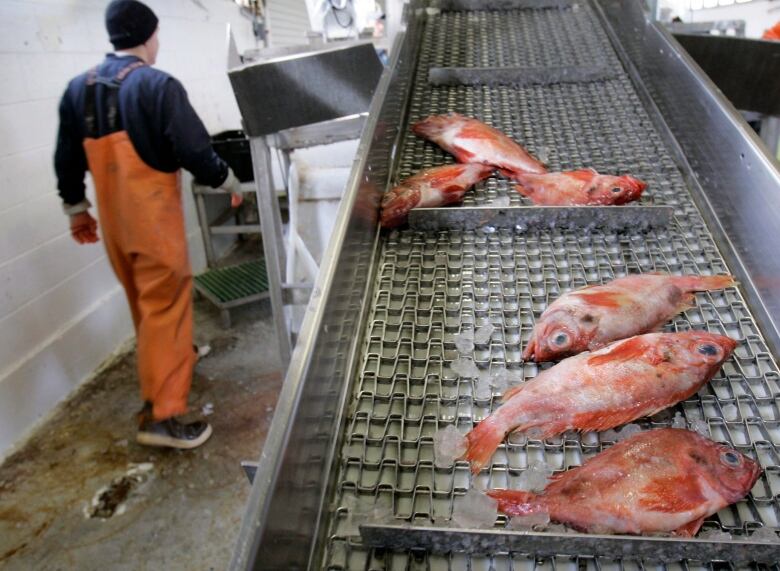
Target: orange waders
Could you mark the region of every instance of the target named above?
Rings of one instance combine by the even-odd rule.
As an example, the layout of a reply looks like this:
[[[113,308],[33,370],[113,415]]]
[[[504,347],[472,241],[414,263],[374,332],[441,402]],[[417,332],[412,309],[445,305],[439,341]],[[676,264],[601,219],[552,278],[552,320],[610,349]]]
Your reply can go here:
[[[85,115],[87,130],[84,145],[90,171],[95,184],[99,219],[107,254],[118,279],[125,289],[136,331],[138,367],[142,399],[152,403],[153,420],[161,420],[185,413],[196,356],[193,349],[192,278],[189,262],[182,207],[177,174],[158,171],[145,164],[135,150],[125,130],[116,131],[119,86],[126,75],[143,64],[138,61],[125,68],[110,82],[98,78],[95,69],[90,73],[86,90]],[[108,134],[97,138],[95,108],[95,85],[98,81],[107,86]]]

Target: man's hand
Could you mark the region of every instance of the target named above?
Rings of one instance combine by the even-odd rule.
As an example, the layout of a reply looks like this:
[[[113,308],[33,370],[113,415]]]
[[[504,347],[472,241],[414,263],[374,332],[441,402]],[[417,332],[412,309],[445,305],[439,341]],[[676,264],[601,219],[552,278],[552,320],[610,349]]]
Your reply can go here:
[[[90,215],[88,211],[84,211],[70,216],[70,224],[71,234],[74,240],[80,244],[87,244],[99,242],[97,231],[97,221]]]

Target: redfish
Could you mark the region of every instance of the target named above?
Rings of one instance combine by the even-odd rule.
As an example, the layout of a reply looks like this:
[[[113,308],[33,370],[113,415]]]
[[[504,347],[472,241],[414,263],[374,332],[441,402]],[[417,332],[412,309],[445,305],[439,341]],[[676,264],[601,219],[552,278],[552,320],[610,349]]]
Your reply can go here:
[[[414,124],[411,129],[415,134],[433,142],[456,157],[460,163],[480,163],[493,165],[509,176],[524,172],[535,173],[545,173],[547,168],[524,148],[500,131],[475,119],[455,113],[430,116]]]
[[[525,360],[547,361],[602,347],[613,340],[622,339],[658,328],[674,315],[693,306],[694,302],[693,292],[720,289],[735,285],[734,279],[731,275],[708,276],[675,276],[660,274],[642,274],[618,278],[604,285],[587,287],[564,294],[549,306],[538,319],[523,355]]]
[[[535,205],[620,205],[639,199],[647,185],[642,181],[627,175],[620,176],[602,175],[591,169],[584,169],[571,171],[542,174],[517,173],[513,177],[519,184],[515,187],[519,193],[529,198]]]
[[[380,217],[381,225],[386,228],[392,228],[402,225],[406,220],[410,210],[417,207],[436,207],[459,202],[467,190],[480,181],[488,177],[495,170],[491,166],[479,164],[452,164],[425,169],[404,180],[384,195],[381,204],[382,211]]]
[[[528,515],[539,512],[548,512],[551,520],[568,525],[583,532],[637,534],[649,532],[674,532],[677,536],[691,537],[697,533],[704,519],[747,495],[762,472],[757,462],[727,446],[716,443],[688,430],[666,428],[643,432],[629,437],[590,459],[581,466],[556,475],[543,491],[538,494],[514,490],[491,490],[487,494],[496,499],[500,510],[509,515]]]
[[[619,341],[593,353],[588,352],[566,359],[527,382],[508,390],[502,397],[503,404],[467,434],[468,448],[463,457],[471,462],[472,470],[476,473],[486,464],[507,433],[513,431],[522,432],[533,438],[542,439],[560,434],[568,430],[601,431],[653,414],[693,395],[714,376],[724,361],[730,357],[737,343],[729,337],[705,332],[689,331],[678,333],[651,333]]]

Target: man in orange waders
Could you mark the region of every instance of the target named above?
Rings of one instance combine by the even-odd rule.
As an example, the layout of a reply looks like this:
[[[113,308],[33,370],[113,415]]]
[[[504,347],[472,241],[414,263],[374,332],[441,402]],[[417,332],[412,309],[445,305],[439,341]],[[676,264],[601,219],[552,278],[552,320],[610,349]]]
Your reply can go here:
[[[227,164],[215,154],[205,128],[192,107],[181,84],[168,74],[152,68],[158,51],[158,19],[148,7],[135,0],[113,0],[106,10],[106,26],[116,53],[108,54],[101,64],[71,81],[60,103],[60,124],[55,159],[58,187],[75,241],[81,244],[98,242],[97,221],[89,214],[83,177],[88,169],[94,180],[102,234],[109,260],[126,293],[136,331],[138,368],[143,404],[136,441],[144,445],[195,448],[209,439],[212,429],[206,422],[183,423],[176,418],[186,413],[193,369],[197,356],[193,349],[192,282],[178,179],[179,168],[190,170],[198,183],[232,192],[232,206],[240,204],[239,183]]]

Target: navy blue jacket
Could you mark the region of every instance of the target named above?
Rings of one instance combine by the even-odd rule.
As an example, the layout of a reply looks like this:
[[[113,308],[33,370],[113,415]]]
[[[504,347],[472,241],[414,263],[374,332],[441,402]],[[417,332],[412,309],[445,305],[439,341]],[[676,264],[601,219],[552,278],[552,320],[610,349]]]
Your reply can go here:
[[[180,82],[165,72],[144,65],[128,74],[119,88],[119,129],[125,129],[137,153],[146,164],[156,170],[170,173],[182,168],[191,172],[199,183],[217,188],[227,178],[228,166],[214,151],[207,131],[189,102],[186,92]],[[60,124],[55,155],[55,165],[59,193],[65,204],[76,205],[85,198],[84,176],[88,168],[83,142],[85,135],[84,105],[87,72],[70,81],[60,103]],[[121,69],[139,59],[134,56],[120,56],[109,54],[96,70],[99,77],[114,78]],[[106,87],[96,84],[96,108],[98,136],[108,135],[104,95]]]

